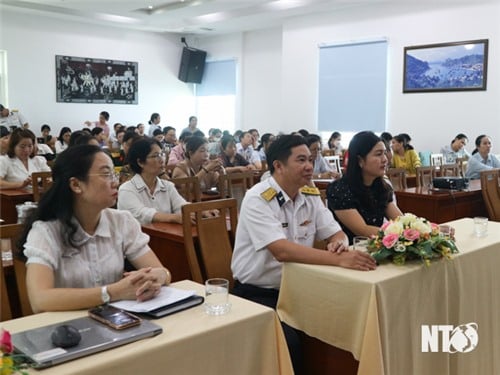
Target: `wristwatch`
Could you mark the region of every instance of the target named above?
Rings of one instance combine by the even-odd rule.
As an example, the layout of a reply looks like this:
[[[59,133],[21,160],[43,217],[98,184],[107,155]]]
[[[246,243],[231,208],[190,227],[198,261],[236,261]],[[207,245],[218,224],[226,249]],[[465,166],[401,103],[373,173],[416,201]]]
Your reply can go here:
[[[103,304],[106,304],[110,302],[111,298],[108,292],[107,287],[108,286],[102,286],[101,291],[101,297]]]

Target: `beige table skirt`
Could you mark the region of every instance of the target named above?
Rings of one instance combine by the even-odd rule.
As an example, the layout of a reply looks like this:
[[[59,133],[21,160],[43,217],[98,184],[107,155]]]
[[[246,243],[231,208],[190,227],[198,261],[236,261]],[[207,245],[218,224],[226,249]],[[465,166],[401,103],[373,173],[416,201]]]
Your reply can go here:
[[[288,351],[279,320],[274,310],[231,295],[232,310],[224,316],[208,316],[201,305],[179,313],[153,321],[163,327],[163,333],[153,338],[149,338],[40,371],[30,370],[30,373],[55,375],[98,374],[122,375],[131,374],[170,374],[174,375],[217,374],[293,374]],[[85,311],[44,313],[0,323],[0,327],[10,330],[12,333],[71,319],[87,315]],[[172,285],[179,288],[193,290],[203,296],[204,290],[202,285],[189,281],[182,281]]]
[[[281,319],[292,326],[331,345],[350,351],[359,362],[358,374],[440,374],[500,374],[500,266],[500,223],[489,222],[489,235],[480,239],[473,236],[473,224],[471,219],[462,219],[449,223],[456,228],[457,245],[460,251],[452,260],[436,260],[427,268],[417,261],[401,266],[383,264],[374,271],[362,272],[335,267],[306,265],[289,263],[284,266],[278,310]],[[423,353],[421,341],[422,325],[450,325],[455,326],[471,322],[478,323],[479,344],[475,349],[468,353]]]

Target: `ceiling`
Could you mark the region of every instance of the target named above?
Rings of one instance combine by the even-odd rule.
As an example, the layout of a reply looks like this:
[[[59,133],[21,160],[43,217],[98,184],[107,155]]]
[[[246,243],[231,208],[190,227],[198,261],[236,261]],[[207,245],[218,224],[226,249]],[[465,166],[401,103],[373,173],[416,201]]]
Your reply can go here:
[[[280,26],[286,19],[302,15],[338,10],[369,3],[371,1],[323,0],[26,0],[0,0],[0,9],[3,7],[27,13],[41,14],[45,16],[61,18],[74,21],[108,25],[146,31],[186,34],[221,34],[259,29]]]

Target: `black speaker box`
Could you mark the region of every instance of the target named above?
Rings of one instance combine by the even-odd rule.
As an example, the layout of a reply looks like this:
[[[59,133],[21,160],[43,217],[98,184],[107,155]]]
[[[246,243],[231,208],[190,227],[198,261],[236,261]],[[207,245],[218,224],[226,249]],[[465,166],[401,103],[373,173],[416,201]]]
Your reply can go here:
[[[438,177],[433,179],[433,186],[434,188],[445,189],[458,190],[462,190],[466,189],[469,185],[469,181],[467,178],[455,177]]]
[[[206,57],[207,53],[205,51],[194,49],[195,48],[184,47],[183,49],[180,67],[178,76],[179,80],[189,83],[201,83],[203,75]]]

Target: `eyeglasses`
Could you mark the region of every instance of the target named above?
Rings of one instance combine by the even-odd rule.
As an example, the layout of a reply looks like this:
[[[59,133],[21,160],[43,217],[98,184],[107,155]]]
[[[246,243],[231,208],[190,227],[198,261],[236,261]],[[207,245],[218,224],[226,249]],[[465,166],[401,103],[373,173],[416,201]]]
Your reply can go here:
[[[164,160],[166,155],[164,152],[160,152],[162,153],[159,153],[147,156],[148,159],[152,159],[155,158],[159,161]]]
[[[105,177],[111,182],[118,182],[119,180],[119,174],[118,174],[114,172],[109,172],[107,173],[102,173],[92,174],[88,174],[88,176],[100,176]]]

